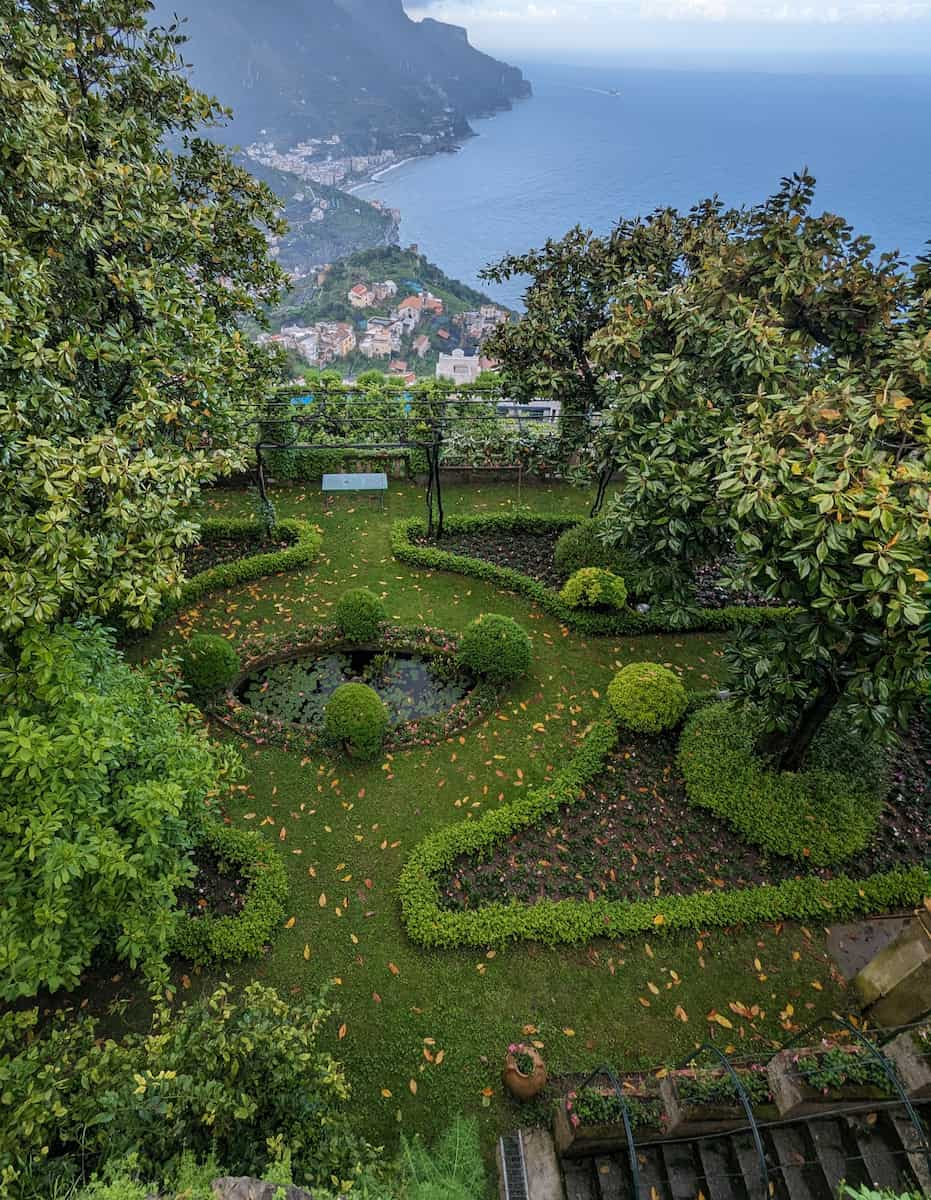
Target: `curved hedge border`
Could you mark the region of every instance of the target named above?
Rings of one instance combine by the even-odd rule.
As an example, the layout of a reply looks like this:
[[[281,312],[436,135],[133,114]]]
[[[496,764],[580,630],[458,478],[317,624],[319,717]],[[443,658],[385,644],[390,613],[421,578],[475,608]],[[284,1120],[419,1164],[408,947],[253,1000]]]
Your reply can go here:
[[[520,572],[479,559],[445,551],[436,546],[417,546],[413,539],[427,536],[426,522],[419,518],[411,518],[393,523],[391,531],[391,552],[399,561],[433,570],[450,571],[494,583],[506,590],[522,594],[565,625],[590,635],[630,635],[671,632],[728,630],[740,625],[758,625],[777,621],[786,615],[788,609],[772,607],[731,606],[719,609],[698,609],[693,619],[680,625],[672,625],[666,617],[655,612],[642,613],[630,608],[611,614],[588,613],[572,608],[563,601],[559,592]],[[446,518],[445,526],[447,533],[472,533],[484,531],[543,533],[568,529],[580,524],[580,518],[554,515],[520,514],[491,514],[479,516]]]
[[[703,710],[686,723],[679,742],[678,762],[691,804],[706,808],[738,830],[746,840],[772,853],[821,865],[835,864],[867,848],[877,826],[883,805],[883,786],[871,785],[865,771],[811,767],[796,773],[781,773],[767,768],[754,751],[762,726],[729,703]]]
[[[248,889],[243,907],[237,915],[195,917],[181,914],[176,922],[171,945],[172,952],[200,964],[212,963],[219,960],[236,961],[259,954],[282,921],[289,889],[285,866],[279,854],[256,833],[230,828],[215,822],[205,824],[201,845],[208,847],[219,857],[237,865],[241,877],[248,881]]]
[[[615,937],[656,929],[696,928],[783,919],[837,919],[921,902],[931,882],[928,870],[918,867],[877,874],[862,880],[841,876],[827,881],[814,877],[721,892],[703,892],[644,901],[541,901],[532,905],[495,903],[470,911],[455,911],[442,908],[438,879],[461,854],[490,851],[505,838],[541,820],[566,804],[576,803],[586,785],[599,776],[606,758],[618,742],[615,719],[603,714],[591,724],[570,763],[548,785],[479,818],[454,824],[430,834],[413,849],[401,872],[398,888],[404,925],[413,941],[428,947],[479,947],[527,938],[549,945],[583,943],[598,936]]]
[[[313,732],[306,726],[263,715],[239,700],[234,691],[243,679],[265,663],[305,652],[320,653],[358,646],[358,641],[347,640],[335,625],[314,626],[292,626],[286,634],[259,635],[243,642],[240,648],[242,669],[232,686],[209,710],[210,714],[240,735],[257,743],[278,745],[287,750],[317,752],[330,749],[323,734]],[[384,745],[386,752],[430,745],[459,733],[476,722],[490,716],[498,707],[502,690],[480,679],[466,696],[444,713],[403,723],[388,731]],[[458,636],[427,626],[408,627],[383,626],[376,641],[379,649],[418,652],[454,664],[458,654]]]
[[[318,557],[323,541],[321,532],[308,522],[295,519],[283,519],[275,526],[275,534],[291,544],[286,548],[245,557],[229,563],[221,564],[182,581],[178,595],[165,600],[155,616],[156,622],[161,622],[211,592],[231,587],[266,576],[308,565]],[[203,543],[240,538],[244,541],[262,535],[263,529],[258,520],[247,518],[208,518],[201,523],[201,539]]]

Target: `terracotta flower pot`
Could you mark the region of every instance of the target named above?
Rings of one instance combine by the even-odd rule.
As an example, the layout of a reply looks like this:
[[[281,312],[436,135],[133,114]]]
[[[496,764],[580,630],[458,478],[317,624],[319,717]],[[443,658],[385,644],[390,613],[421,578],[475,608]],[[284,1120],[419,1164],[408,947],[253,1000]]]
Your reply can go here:
[[[547,1074],[544,1062],[534,1047],[526,1047],[521,1051],[533,1061],[533,1070],[527,1074],[518,1069],[516,1053],[508,1051],[505,1058],[505,1065],[502,1072],[502,1079],[505,1086],[514,1097],[522,1101],[529,1101],[541,1092],[547,1081]]]

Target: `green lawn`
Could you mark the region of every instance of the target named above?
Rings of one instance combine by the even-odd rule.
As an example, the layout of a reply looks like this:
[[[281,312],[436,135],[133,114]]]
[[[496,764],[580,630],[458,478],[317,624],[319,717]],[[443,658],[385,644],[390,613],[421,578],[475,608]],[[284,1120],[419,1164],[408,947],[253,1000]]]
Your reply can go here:
[[[393,890],[405,855],[426,832],[512,799],[516,789],[535,785],[564,760],[618,665],[647,658],[670,664],[693,686],[705,686],[720,673],[720,638],[704,635],[593,640],[571,634],[515,597],[461,576],[421,573],[392,560],[387,537],[391,520],[421,512],[422,490],[402,484],[392,488],[384,516],[370,501],[345,500],[325,519],[315,488],[278,492],[279,514],[319,519],[325,531],[324,558],[306,573],[277,576],[216,597],[181,615],[179,627],[222,631],[238,639],[258,629],[321,620],[344,587],[365,585],[385,595],[390,615],[405,623],[423,621],[457,631],[483,611],[501,611],[525,623],[534,636],[533,675],[512,692],[498,715],[459,738],[370,767],[315,759],[246,744],[249,783],[227,813],[236,824],[260,829],[286,857],[292,884],[289,919],[267,959],[247,963],[232,973],[237,982],[255,977],[285,990],[315,991],[329,982],[334,1013],[325,1041],[346,1064],[361,1127],[376,1141],[392,1142],[398,1128],[433,1135],[458,1111],[479,1115],[487,1138],[520,1122],[521,1114],[501,1093],[499,1073],[504,1049],[530,1025],[552,1072],[574,1071],[607,1060],[619,1067],[656,1063],[681,1055],[709,1036],[748,1054],[781,1033],[778,1014],[792,1004],[798,1023],[849,1005],[824,951],[824,930],[790,925],[634,938],[571,950],[519,945],[491,952],[427,952],[407,941]],[[516,502],[516,487],[448,488],[449,512],[507,508]],[[585,511],[588,497],[564,488],[535,488],[522,496],[541,512]],[[215,492],[208,507],[228,513],[249,511],[244,494]],[[729,1009],[731,1001],[764,1010],[752,1024]],[[141,647],[148,654],[178,635],[168,628]],[[732,1021],[733,1030],[707,1019],[713,1009]],[[194,978],[192,991],[210,981]]]

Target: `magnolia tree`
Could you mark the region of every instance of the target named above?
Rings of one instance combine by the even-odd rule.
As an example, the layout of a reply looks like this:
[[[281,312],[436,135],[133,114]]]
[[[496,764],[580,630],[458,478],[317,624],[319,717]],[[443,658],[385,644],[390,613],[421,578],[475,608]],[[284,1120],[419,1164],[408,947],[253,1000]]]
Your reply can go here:
[[[274,368],[263,353],[238,333],[238,321],[275,299],[284,277],[266,256],[266,230],[278,230],[273,194],[196,131],[224,116],[216,102],[192,90],[183,69],[178,31],[147,28],[147,0],[0,0],[0,537],[1,633],[14,634],[28,624],[47,623],[86,612],[116,614],[130,624],[143,624],[179,576],[179,551],[195,532],[181,512],[203,482],[231,469],[238,432],[235,407],[262,390]]]
[[[931,554],[931,408],[892,384],[864,396],[851,381],[812,392],[795,401],[767,398],[750,405],[742,422],[733,428],[723,455],[715,497],[726,510],[735,553],[732,573],[737,583],[785,601],[792,613],[775,625],[744,629],[727,649],[738,693],[766,712],[770,733],[765,746],[784,769],[797,770],[822,723],[838,705],[867,734],[888,734],[905,721],[910,703],[928,685],[929,561]]]
[[[528,295],[529,317],[495,348],[507,371],[541,387],[546,379],[531,371],[534,347],[572,373],[573,354],[587,359],[601,411],[593,445],[603,478],[614,477],[601,527],[608,542],[636,558],[645,580],[673,620],[689,616],[696,565],[728,565],[733,582],[783,602],[794,610],[784,621],[740,633],[730,650],[737,692],[767,713],[768,748],[785,768],[797,768],[823,720],[839,703],[873,730],[893,730],[927,677],[928,460],[931,353],[928,262],[909,272],[895,255],[880,255],[840,217],[813,213],[814,181],[806,173],[784,180],[778,193],[756,209],[727,210],[714,199],[683,216],[666,212],[620,226],[591,262],[591,246],[571,241],[559,244],[559,272],[574,284],[561,302],[549,256],[523,264],[535,274]],[[568,311],[587,271],[607,320],[578,347],[579,324]]]

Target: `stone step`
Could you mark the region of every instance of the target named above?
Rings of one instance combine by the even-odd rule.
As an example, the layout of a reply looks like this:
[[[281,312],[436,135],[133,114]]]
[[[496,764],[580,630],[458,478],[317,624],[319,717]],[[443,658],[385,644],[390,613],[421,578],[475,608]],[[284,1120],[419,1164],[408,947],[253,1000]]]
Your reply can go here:
[[[830,1193],[824,1174],[816,1160],[816,1152],[810,1138],[806,1136],[804,1124],[771,1127],[767,1132],[767,1139],[773,1149],[775,1162],[789,1200],[824,1200]]]
[[[704,1185],[702,1189],[708,1200],[743,1200],[745,1195],[743,1175],[740,1166],[730,1148],[730,1138],[703,1139],[696,1144]]]
[[[683,1143],[664,1144],[661,1151],[667,1180],[673,1200],[695,1200],[699,1187],[698,1169],[692,1149],[693,1143]]]
[[[571,1160],[564,1159],[562,1163],[566,1200],[598,1200],[591,1158]]]
[[[595,1157],[594,1167],[599,1200],[631,1200],[630,1168],[627,1156],[620,1155],[611,1157]]]
[[[909,1170],[908,1160],[901,1146],[885,1132],[885,1125],[880,1125],[877,1113],[845,1118],[849,1130],[873,1187],[877,1190],[887,1189],[894,1192],[905,1190],[898,1186]]]

